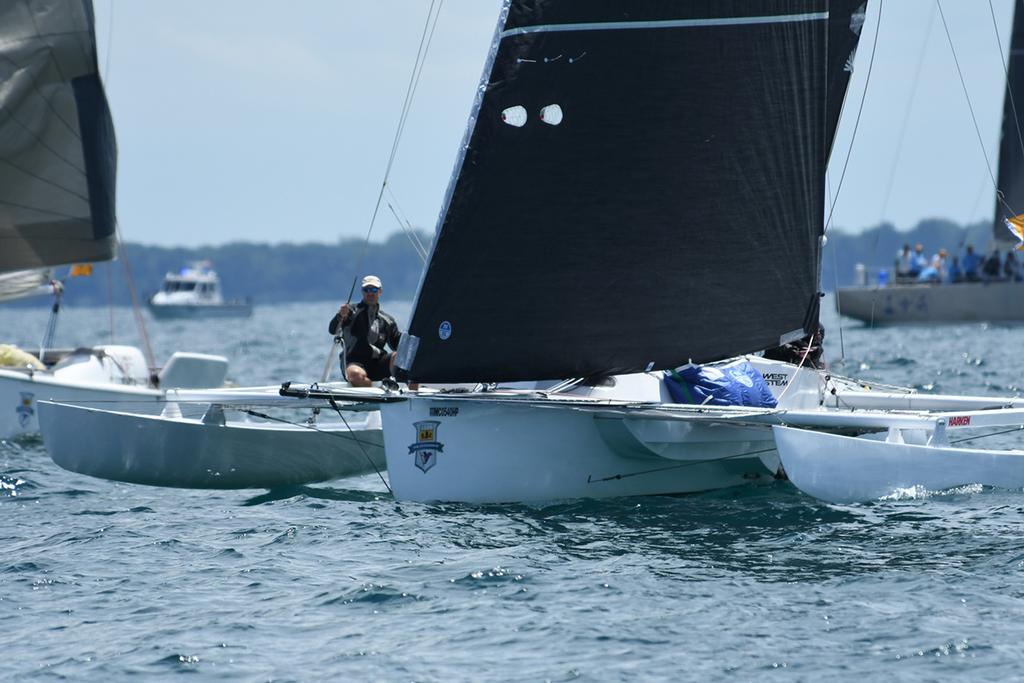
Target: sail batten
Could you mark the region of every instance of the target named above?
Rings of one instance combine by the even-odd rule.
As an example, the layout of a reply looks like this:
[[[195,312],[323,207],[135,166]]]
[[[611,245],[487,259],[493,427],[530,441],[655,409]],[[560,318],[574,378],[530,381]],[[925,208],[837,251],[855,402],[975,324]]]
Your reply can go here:
[[[829,65],[846,63],[850,49],[838,60],[829,48],[834,19],[828,0],[699,1],[669,4],[652,0],[624,4],[610,0],[511,0],[506,8],[416,301],[408,335],[400,347],[399,366],[418,381],[508,381],[626,373],[708,361],[774,346],[781,338],[816,325],[819,249],[824,210],[824,176],[831,139],[828,104],[837,81]],[[623,26],[628,30],[574,30],[578,27]],[[766,21],[765,16],[803,19]]]
[[[86,261],[108,260],[115,256],[115,206],[116,142],[108,104],[98,72],[93,12],[91,0],[55,0],[45,3],[4,3],[0,10],[0,272]]]
[[[784,15],[716,18],[651,21],[596,22],[580,23],[552,24],[519,27],[502,31],[500,35],[503,38],[530,33],[573,31],[635,30],[644,29],[679,28],[745,25],[827,20],[829,15],[827,11],[815,13]]]

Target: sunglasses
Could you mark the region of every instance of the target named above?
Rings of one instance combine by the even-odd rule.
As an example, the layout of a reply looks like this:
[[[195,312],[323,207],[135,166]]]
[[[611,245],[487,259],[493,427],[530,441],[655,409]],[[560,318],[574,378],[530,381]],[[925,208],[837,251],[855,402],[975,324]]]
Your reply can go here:
[[[373,286],[367,286],[362,289],[363,292],[368,293],[378,293],[380,290],[380,288]]]

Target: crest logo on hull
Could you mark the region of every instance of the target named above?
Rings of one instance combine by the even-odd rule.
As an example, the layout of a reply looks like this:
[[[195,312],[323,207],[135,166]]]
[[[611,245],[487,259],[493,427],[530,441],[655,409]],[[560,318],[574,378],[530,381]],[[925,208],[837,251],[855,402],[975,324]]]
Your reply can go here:
[[[434,420],[417,421],[413,425],[417,435],[416,442],[409,446],[409,453],[414,455],[414,465],[425,473],[436,464],[437,455],[443,451],[443,444],[437,440],[437,432],[440,421]]]
[[[21,403],[16,409],[19,423],[22,428],[26,428],[34,414],[34,409],[31,405],[35,394],[28,392],[20,392],[21,399]]]

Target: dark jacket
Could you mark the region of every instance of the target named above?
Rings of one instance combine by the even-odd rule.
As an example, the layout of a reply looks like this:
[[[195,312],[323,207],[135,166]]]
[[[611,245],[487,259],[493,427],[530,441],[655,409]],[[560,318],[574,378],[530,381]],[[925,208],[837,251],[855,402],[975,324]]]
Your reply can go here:
[[[346,346],[346,355],[349,362],[363,362],[380,359],[386,355],[385,346],[389,346],[393,350],[397,350],[401,335],[399,328],[394,318],[380,310],[379,306],[372,310],[363,302],[359,302],[349,314],[348,318],[343,321],[340,314],[336,314],[329,323],[329,331],[331,335],[343,334]]]

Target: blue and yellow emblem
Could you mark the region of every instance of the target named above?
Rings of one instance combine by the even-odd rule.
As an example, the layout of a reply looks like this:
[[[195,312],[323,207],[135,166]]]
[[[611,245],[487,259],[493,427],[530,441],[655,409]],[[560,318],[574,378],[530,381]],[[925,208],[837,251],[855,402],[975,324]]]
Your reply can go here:
[[[415,455],[414,462],[415,466],[425,473],[436,464],[437,454],[443,451],[443,444],[437,441],[437,431],[440,421],[434,420],[427,420],[413,423],[417,434],[417,439],[415,443],[409,446],[409,453]]]
[[[27,392],[19,392],[21,399],[20,405],[16,407],[16,412],[18,416],[19,423],[22,428],[27,428],[30,421],[34,413],[34,409],[32,405],[34,394]]]

